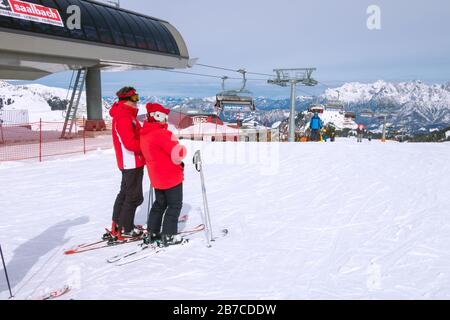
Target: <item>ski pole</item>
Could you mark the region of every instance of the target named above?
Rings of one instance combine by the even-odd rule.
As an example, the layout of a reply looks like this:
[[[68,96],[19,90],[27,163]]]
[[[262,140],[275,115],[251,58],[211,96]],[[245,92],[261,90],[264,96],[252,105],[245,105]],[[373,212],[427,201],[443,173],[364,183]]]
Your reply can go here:
[[[206,216],[204,212],[200,209],[199,214],[200,212],[201,219],[203,223],[205,226],[204,232],[206,240],[207,246],[209,249],[211,246],[210,239],[208,229],[210,228],[209,227],[206,220]],[[201,171],[201,164],[200,151],[196,151],[193,158],[193,164],[195,165],[195,169],[199,172]],[[202,196],[203,194],[203,187],[202,189]],[[204,201],[204,196],[203,199]]]
[[[209,239],[210,241],[214,241],[212,230],[211,220],[209,211],[209,207],[207,198],[206,191],[204,176],[202,167],[202,163],[200,151],[197,151],[194,156],[193,161],[195,165],[196,169],[200,174],[201,180],[202,192],[204,208],[205,224],[209,232]]]
[[[208,202],[207,198],[205,185],[204,178],[203,170],[200,171],[200,172],[202,184],[202,190],[204,203],[205,211],[206,222],[209,230],[210,236],[210,240],[212,241],[214,240],[212,232],[212,228],[210,215]]]
[[[153,206],[153,188],[151,184],[150,183],[149,194],[148,208],[147,215],[147,226],[148,228],[148,223],[150,215],[152,204]]]
[[[9,291],[10,295],[10,298],[13,298],[13,296],[11,288],[9,279],[5,262],[2,249],[0,244],[0,252],[4,269],[6,278]]]
[[[207,225],[206,216],[202,211],[201,209],[200,212],[200,213],[202,221],[205,226],[205,230],[204,228],[205,233],[204,233],[206,238],[207,246],[209,249],[212,245],[211,244],[209,233],[209,229]]]

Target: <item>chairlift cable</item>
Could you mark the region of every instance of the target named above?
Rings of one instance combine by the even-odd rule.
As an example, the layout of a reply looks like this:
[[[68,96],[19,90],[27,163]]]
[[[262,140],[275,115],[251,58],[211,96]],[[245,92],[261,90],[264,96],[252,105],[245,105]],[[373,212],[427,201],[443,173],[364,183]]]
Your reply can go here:
[[[318,83],[330,89],[332,89],[332,87],[322,82],[318,81]]]
[[[233,69],[222,67],[209,65],[197,63],[195,66],[200,66],[208,68],[212,68],[215,69],[228,71],[233,72],[240,72],[240,70]],[[259,75],[264,76],[272,77],[275,75],[271,74],[260,73],[254,72],[246,71],[247,74]]]
[[[221,77],[219,76],[207,74],[203,74],[197,73],[188,72],[172,70],[164,70],[162,69],[157,71],[163,71],[173,73],[184,74],[198,76],[214,78],[221,79]]]
[[[197,63],[197,64],[193,65],[196,66],[201,66],[203,67],[216,69],[221,70],[233,72],[237,72],[237,70],[233,69],[232,69],[221,67],[209,65]]]
[[[183,74],[197,76],[207,77],[221,79],[224,77],[215,75],[198,73],[188,72],[173,70],[158,69],[158,71],[163,71],[173,73]],[[267,79],[247,78],[247,81],[267,81]],[[226,79],[235,80],[242,80],[242,78],[233,77],[229,77]]]
[[[158,71],[163,71],[173,73],[183,74],[187,75],[205,77],[219,79],[223,79],[223,76],[214,75],[208,74],[197,73],[181,71],[176,70],[158,69]],[[247,78],[247,81],[258,81],[267,82],[267,79],[255,78]],[[232,80],[242,80],[242,78],[232,77],[227,77],[227,79]],[[296,89],[299,91],[309,96],[312,94],[310,93],[302,90],[300,89]],[[326,86],[330,88],[332,87]],[[324,84],[323,84],[323,85],[327,86]]]

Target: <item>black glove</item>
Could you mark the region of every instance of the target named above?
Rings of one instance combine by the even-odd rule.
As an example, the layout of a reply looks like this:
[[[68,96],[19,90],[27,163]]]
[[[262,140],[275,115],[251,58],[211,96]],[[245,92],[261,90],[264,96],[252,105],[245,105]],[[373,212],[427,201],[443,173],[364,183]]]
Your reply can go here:
[[[180,164],[183,170],[184,170],[185,166],[185,162],[184,164],[183,160]]]

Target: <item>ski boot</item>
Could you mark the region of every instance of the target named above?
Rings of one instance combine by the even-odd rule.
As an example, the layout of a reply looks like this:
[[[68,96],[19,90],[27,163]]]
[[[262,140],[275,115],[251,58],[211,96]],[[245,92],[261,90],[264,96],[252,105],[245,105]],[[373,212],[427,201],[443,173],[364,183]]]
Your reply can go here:
[[[114,221],[113,220],[111,230],[106,229],[107,232],[102,236],[102,240],[107,241],[105,240],[109,240],[116,236],[119,232],[119,225]]]
[[[144,245],[148,245],[156,243],[158,246],[161,241],[161,234],[159,233],[154,233],[150,231],[146,231],[143,237],[143,243]]]
[[[132,239],[141,237],[143,234],[143,230],[135,227],[132,231],[128,232],[122,232],[121,237],[124,239]]]
[[[164,247],[168,247],[169,246],[183,244],[187,242],[188,242],[188,240],[183,238],[181,235],[174,235],[162,234],[161,237],[161,242],[160,246]]]
[[[128,232],[126,232],[122,231],[121,233],[117,233],[113,235],[112,236],[108,241],[108,245],[114,245],[118,243],[125,242],[132,240],[138,239],[142,236],[143,232],[143,231],[135,227],[132,231]]]

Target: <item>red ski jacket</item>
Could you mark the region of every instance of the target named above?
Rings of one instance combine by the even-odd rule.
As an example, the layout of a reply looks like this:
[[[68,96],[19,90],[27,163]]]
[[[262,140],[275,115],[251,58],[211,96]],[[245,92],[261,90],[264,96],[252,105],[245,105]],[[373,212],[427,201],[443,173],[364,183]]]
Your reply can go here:
[[[125,101],[119,101],[114,104],[110,110],[110,114],[113,119],[112,124],[112,137],[117,160],[117,163],[120,170],[126,170],[140,168],[146,164],[141,152],[139,140],[141,126],[137,118],[138,109],[132,107],[125,104]]]
[[[145,159],[149,176],[154,189],[165,190],[175,187],[184,181],[184,176],[182,162],[186,155],[186,148],[179,143],[177,139],[168,129],[168,125],[156,122],[144,122],[144,126],[141,130],[141,137],[140,139],[141,149]]]

